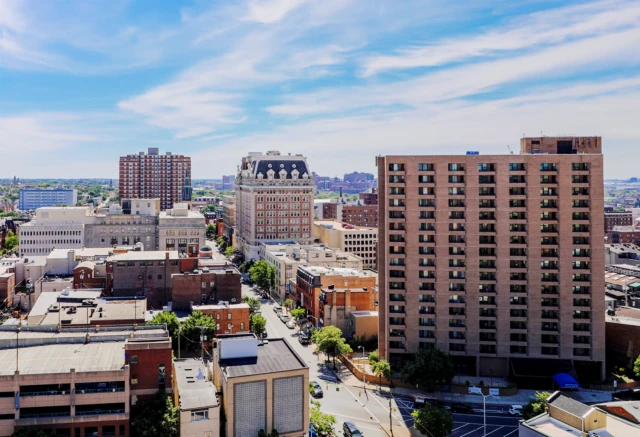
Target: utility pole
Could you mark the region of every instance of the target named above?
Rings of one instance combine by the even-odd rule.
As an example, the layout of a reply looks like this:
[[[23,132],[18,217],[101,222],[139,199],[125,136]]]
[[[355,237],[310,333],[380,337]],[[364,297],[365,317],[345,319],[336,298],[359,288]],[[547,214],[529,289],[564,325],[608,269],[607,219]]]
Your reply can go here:
[[[181,330],[181,326],[179,323],[179,327],[178,329],[179,333],[178,338],[178,359],[180,359],[180,344]]]
[[[201,359],[204,363],[204,341],[205,337],[204,336],[203,331],[206,330],[210,329],[210,327],[200,326],[196,326],[196,328],[200,329],[200,333],[201,353]]]
[[[392,416],[392,396],[391,387],[389,390],[389,423],[390,427],[391,437],[394,437],[393,431]]]

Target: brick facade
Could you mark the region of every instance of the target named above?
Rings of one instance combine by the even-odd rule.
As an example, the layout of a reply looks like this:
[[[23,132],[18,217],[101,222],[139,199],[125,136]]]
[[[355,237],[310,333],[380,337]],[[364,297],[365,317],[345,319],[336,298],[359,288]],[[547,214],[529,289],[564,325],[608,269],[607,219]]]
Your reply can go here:
[[[630,211],[625,211],[623,212],[605,212],[605,232],[611,231],[616,226],[633,226],[633,213]]]
[[[249,332],[249,323],[250,309],[247,304],[229,305],[206,305],[192,308],[201,312],[211,317],[216,321],[216,328],[215,332],[216,336],[222,334],[232,334]]]
[[[172,301],[173,308],[179,310],[189,310],[192,302],[197,305],[207,303],[216,303],[220,301],[227,301],[232,303],[241,302],[241,274],[234,267],[206,272],[177,274],[171,275]]]

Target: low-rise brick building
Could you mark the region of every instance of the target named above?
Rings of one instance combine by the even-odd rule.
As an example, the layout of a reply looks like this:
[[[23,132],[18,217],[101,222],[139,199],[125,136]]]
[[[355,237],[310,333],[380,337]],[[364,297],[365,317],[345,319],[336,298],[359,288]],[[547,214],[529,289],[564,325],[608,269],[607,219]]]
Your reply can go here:
[[[377,303],[378,297],[376,288],[337,288],[330,284],[327,288],[322,286],[319,299],[319,319],[323,326],[335,326],[341,329],[346,337],[350,335],[350,313],[358,311],[372,311],[377,310]]]
[[[632,211],[611,211],[604,213],[605,217],[605,232],[607,232],[614,229],[615,226],[633,226],[633,215]]]
[[[214,304],[220,301],[226,301],[232,303],[241,303],[241,274],[236,268],[229,266],[221,266],[219,267],[209,267],[188,272],[172,274],[170,279],[172,292],[172,301],[173,309],[180,310],[186,310],[190,309],[192,304],[200,305],[205,304]]]
[[[374,271],[368,270],[363,271],[346,268],[331,268],[315,266],[299,266],[296,277],[295,293],[292,297],[296,304],[307,309],[308,314],[312,319],[312,323],[318,326],[324,326],[323,315],[324,302],[321,302],[323,294],[325,299],[330,290],[334,289],[351,290],[361,290],[363,294],[356,298],[359,303],[375,302],[375,298],[371,299],[368,295],[373,293],[377,285],[377,275]],[[357,308],[364,310],[372,309],[367,303],[365,308]],[[346,298],[342,297],[342,303]]]
[[[226,302],[221,302],[216,305],[192,305],[192,311],[199,311],[213,318],[216,322],[216,327],[215,332],[216,336],[223,334],[232,334],[249,332],[249,327],[250,307],[247,303],[230,304]]]

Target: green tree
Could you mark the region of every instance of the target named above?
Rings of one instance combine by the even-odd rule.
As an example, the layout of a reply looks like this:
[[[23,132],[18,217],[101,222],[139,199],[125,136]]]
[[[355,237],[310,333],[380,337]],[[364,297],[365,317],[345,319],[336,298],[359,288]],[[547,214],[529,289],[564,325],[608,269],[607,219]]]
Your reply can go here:
[[[172,339],[173,347],[176,348],[179,333],[179,329],[180,323],[175,313],[166,311],[158,313],[146,324],[149,325],[159,325],[166,324],[169,334]]]
[[[291,311],[291,316],[297,320],[299,320],[303,318],[306,314],[306,310],[304,307],[300,307],[292,310]]]
[[[239,267],[239,271],[244,274],[247,274],[252,266],[254,265],[254,261],[253,260],[249,260],[249,261],[242,263]]]
[[[169,437],[179,437],[179,408],[174,407],[171,396],[169,396],[163,391],[159,391],[152,400],[144,402],[141,401],[131,409],[131,435],[142,437],[154,437],[158,436]]]
[[[430,437],[447,437],[452,433],[453,425],[453,418],[451,413],[447,410],[443,408],[438,408],[427,404],[424,408],[412,411],[412,415],[415,420],[414,423],[414,428],[423,434]]]
[[[451,356],[437,349],[425,350],[420,349],[415,355],[413,360],[406,363],[402,371],[402,380],[414,386],[418,384],[422,387],[432,389],[439,385],[449,385],[455,374],[455,368]]]
[[[316,344],[318,351],[323,353],[329,357],[333,357],[333,364],[335,370],[335,359],[338,354],[344,354],[351,353],[352,351],[351,347],[347,344],[345,339],[342,337],[342,333],[340,329],[334,326],[327,326],[315,331],[313,335],[313,340]]]
[[[536,392],[535,399],[531,399],[528,404],[523,407],[523,415],[525,419],[529,419],[537,416],[541,414],[546,412],[548,408],[548,399],[551,393],[547,392]]]
[[[233,247],[231,246],[227,246],[225,250],[225,255],[227,256],[231,256],[233,255],[235,251]]]
[[[12,231],[8,231],[6,235],[2,249],[3,253],[5,253],[18,248],[18,242],[19,244],[18,238]]]
[[[261,260],[254,263],[249,270],[249,274],[253,282],[260,288],[266,290],[270,290],[275,282],[275,267],[268,264],[265,260]]]
[[[392,374],[390,364],[386,360],[382,359],[371,364],[371,368],[374,374],[378,376],[380,380],[380,387],[382,384],[382,377],[391,382]]]
[[[258,312],[260,309],[261,305],[260,301],[256,298],[248,296],[243,296],[241,301],[249,305],[251,314]]]
[[[370,364],[372,364],[379,361],[379,353],[377,349],[375,351],[371,352],[368,356],[368,360]]]
[[[210,338],[216,326],[216,322],[213,318],[198,311],[194,311],[187,317],[182,326],[182,330],[183,338],[186,338],[188,342],[195,344],[200,343],[200,337],[201,333],[209,337]],[[200,329],[200,327],[204,327],[207,329]]]
[[[282,306],[288,310],[290,310],[292,306],[292,300],[290,299],[286,299],[282,302]]]
[[[316,401],[312,401],[312,407],[310,408],[309,421],[313,429],[318,435],[320,437],[327,437],[335,435],[334,426],[336,424],[336,420],[335,416],[321,412],[320,409],[321,404]]]
[[[216,238],[217,234],[217,227],[215,224],[211,223],[206,226],[206,238],[210,240],[212,240]]]
[[[634,363],[633,370],[635,375],[640,378],[640,354],[636,359]]]
[[[40,429],[27,427],[25,428],[19,428],[14,431],[11,435],[11,437],[56,437],[56,434],[54,430],[50,430]]]
[[[260,314],[256,313],[251,315],[250,320],[251,330],[257,337],[261,339],[266,331],[266,319]]]

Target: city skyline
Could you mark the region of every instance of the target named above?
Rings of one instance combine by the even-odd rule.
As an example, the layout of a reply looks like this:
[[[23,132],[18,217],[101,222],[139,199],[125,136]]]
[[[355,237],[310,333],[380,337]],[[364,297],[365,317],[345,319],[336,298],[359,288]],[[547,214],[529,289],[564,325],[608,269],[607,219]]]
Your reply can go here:
[[[0,4],[0,78],[3,106],[0,110],[0,142],[5,160],[25,163],[19,177],[116,177],[117,157],[155,147],[193,158],[193,179],[214,178],[235,173],[237,162],[249,152],[274,150],[305,154],[318,174],[334,176],[355,170],[375,173],[375,156],[389,154],[456,154],[475,149],[484,154],[503,154],[523,136],[570,134],[603,136],[606,149],[605,178],[634,176],[633,160],[625,159],[635,150],[639,137],[637,100],[640,94],[640,55],[637,51],[639,4],[625,0],[582,2],[525,2],[468,4],[434,1],[418,7],[412,2],[376,3],[348,1],[272,0],[233,3],[168,2],[149,10],[134,2],[80,3],[63,9],[55,2],[36,6],[30,1],[7,1]],[[93,154],[114,158],[96,166]]]

